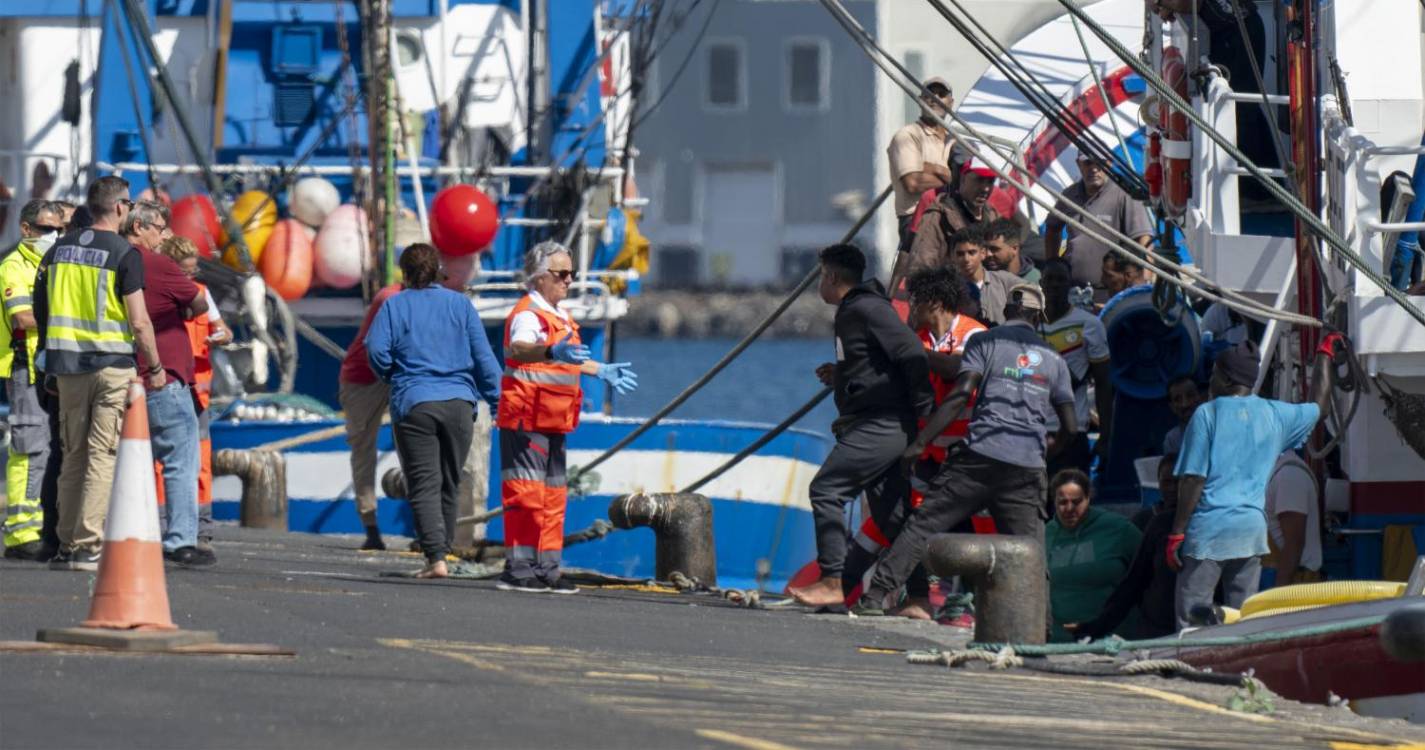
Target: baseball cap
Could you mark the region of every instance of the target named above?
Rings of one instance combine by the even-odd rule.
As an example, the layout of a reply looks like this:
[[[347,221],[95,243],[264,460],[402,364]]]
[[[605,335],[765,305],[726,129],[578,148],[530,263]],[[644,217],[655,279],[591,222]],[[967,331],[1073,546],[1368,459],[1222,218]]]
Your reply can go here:
[[[1215,369],[1234,385],[1252,388],[1255,384],[1259,369],[1260,357],[1258,346],[1252,340],[1246,340],[1219,353],[1214,363]]]
[[[923,88],[928,89],[933,86],[938,85],[944,87],[948,93],[953,94],[953,91],[948,83],[944,78],[938,76],[934,76],[923,81]]]
[[[1017,284],[1009,290],[1008,303],[1019,306],[1024,309],[1042,311],[1044,307],[1044,296],[1040,287],[1033,284]]]
[[[971,157],[961,168],[961,174],[972,173],[982,177],[991,178],[996,177],[996,174],[984,161],[977,157]]]

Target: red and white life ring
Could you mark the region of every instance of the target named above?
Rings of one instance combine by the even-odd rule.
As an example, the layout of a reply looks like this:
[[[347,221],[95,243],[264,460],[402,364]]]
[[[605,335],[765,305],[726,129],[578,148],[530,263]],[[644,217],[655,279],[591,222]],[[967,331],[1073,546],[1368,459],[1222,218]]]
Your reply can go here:
[[[1186,114],[1170,104],[1165,98],[1160,98],[1158,122],[1161,134],[1154,134],[1150,142],[1150,160],[1154,156],[1161,169],[1160,185],[1153,194],[1158,200],[1162,215],[1173,219],[1183,216],[1192,192],[1191,146],[1189,124]],[[1183,100],[1188,101],[1188,82],[1187,67],[1179,50],[1173,46],[1163,49],[1161,76]],[[1150,187],[1154,187],[1154,176],[1150,167],[1147,177]]]

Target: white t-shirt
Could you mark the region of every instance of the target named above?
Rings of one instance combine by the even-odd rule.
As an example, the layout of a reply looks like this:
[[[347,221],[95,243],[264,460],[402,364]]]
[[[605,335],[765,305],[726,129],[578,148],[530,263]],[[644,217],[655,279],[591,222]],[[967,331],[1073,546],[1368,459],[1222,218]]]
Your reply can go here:
[[[1090,363],[1107,362],[1109,355],[1105,329],[1100,319],[1092,314],[1075,307],[1057,321],[1041,325],[1040,333],[1047,343],[1056,350],[1065,361],[1071,375],[1078,385],[1074,390],[1076,416],[1080,433],[1088,431],[1091,407],[1088,391]],[[1058,428],[1057,416],[1053,416],[1048,426],[1051,431]]]
[[[1318,491],[1315,480],[1308,466],[1293,451],[1286,451],[1279,456],[1266,490],[1265,508],[1269,534],[1274,547],[1281,548],[1284,540],[1277,514],[1284,512],[1303,513],[1306,517],[1306,536],[1301,555],[1299,567],[1314,571],[1320,570],[1322,564],[1321,533],[1318,504]]]
[[[529,310],[524,310],[515,316],[511,324],[510,338],[512,343],[541,344],[546,343],[548,335],[539,318],[535,313]],[[531,290],[529,294],[532,304],[542,310],[556,315],[566,322],[570,321],[570,317],[567,312],[548,303],[538,292]]]

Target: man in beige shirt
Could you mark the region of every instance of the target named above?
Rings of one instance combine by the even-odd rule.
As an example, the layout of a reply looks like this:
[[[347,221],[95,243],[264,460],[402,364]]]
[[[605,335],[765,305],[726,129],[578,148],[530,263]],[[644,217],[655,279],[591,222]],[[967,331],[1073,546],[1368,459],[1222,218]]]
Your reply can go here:
[[[906,125],[895,133],[887,150],[894,192],[894,205],[897,216],[902,251],[907,250],[909,226],[919,198],[925,191],[938,189],[951,183],[951,174],[948,164],[951,148],[949,133],[936,121],[931,113],[942,116],[953,107],[953,95],[943,79],[936,77],[925,82],[928,93],[921,96],[922,116],[917,121]]]

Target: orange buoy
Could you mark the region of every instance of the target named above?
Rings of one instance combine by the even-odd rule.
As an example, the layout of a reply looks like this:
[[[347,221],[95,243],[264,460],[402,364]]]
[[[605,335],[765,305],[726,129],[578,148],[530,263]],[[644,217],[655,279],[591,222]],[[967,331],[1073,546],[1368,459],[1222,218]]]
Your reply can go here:
[[[313,241],[308,228],[297,219],[283,219],[274,224],[258,264],[258,268],[267,284],[285,300],[295,300],[305,295],[311,286],[313,271]]]

